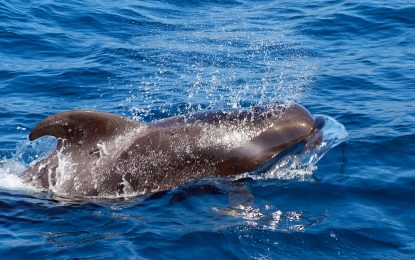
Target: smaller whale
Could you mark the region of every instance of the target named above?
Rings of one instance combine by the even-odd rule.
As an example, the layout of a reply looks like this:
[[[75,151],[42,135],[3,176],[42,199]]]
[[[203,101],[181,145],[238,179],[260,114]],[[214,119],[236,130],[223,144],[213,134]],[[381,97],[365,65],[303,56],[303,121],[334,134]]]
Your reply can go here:
[[[57,149],[45,158],[40,160],[20,175],[23,180],[38,188],[67,196],[101,196],[105,197],[135,195],[141,195],[158,191],[169,190],[196,179],[208,177],[226,177],[254,171],[298,144],[311,144],[316,142],[316,136],[320,134],[319,120],[314,119],[303,106],[296,104],[288,105],[275,104],[267,106],[257,107],[246,110],[228,110],[203,112],[172,117],[146,124],[109,113],[84,110],[65,111],[48,117],[33,128],[29,136],[30,141],[46,135],[57,137]]]

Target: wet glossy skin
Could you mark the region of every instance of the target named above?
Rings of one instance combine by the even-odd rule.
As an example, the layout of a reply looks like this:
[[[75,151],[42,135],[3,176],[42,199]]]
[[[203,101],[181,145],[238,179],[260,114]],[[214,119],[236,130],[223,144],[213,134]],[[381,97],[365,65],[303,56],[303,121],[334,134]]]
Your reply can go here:
[[[149,124],[144,124],[107,113],[91,111],[69,111],[60,113],[47,118],[34,128],[29,138],[33,140],[45,135],[51,135],[58,138],[58,147],[51,155],[37,163],[20,176],[37,187],[72,196],[111,196],[127,194],[144,194],[155,191],[171,189],[195,179],[211,176],[218,177],[231,176],[254,170],[279,153],[300,142],[304,142],[313,134],[315,121],[306,109],[299,105],[287,107],[274,105],[265,107],[259,107],[248,110],[234,110],[207,112],[168,118]]]

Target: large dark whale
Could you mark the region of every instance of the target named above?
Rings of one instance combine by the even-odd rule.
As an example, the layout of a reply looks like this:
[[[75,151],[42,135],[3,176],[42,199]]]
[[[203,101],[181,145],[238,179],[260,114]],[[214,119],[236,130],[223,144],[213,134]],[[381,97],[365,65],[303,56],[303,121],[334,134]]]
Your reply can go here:
[[[146,124],[108,113],[82,110],[67,111],[50,116],[37,125],[28,136],[31,141],[48,134],[58,139],[56,150],[20,175],[25,182],[31,183],[35,187],[71,196],[119,196],[134,194],[138,195],[163,190],[171,189],[198,178],[231,176],[255,170],[271,159],[298,144],[306,144],[315,137],[319,130],[316,126],[316,121],[305,108],[297,104],[289,105],[276,104],[247,110],[229,110],[198,113],[173,117]]]

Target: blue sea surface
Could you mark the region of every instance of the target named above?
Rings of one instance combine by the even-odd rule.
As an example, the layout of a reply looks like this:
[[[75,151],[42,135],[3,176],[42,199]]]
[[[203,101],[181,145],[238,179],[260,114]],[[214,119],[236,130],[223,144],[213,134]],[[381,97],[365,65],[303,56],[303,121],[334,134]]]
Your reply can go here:
[[[301,259],[324,258],[357,259],[414,259],[415,253],[415,2],[411,1],[336,1],[330,0],[306,1],[224,1],[218,0],[158,1],[0,0],[0,259],[50,258],[65,259]],[[299,102],[313,113],[332,117],[345,126],[350,138],[329,151],[318,163],[306,169],[286,169],[273,175],[246,179],[242,184],[252,193],[253,205],[230,212],[228,208],[234,187],[221,180],[197,180],[173,190],[135,198],[74,200],[62,198],[24,186],[16,175],[54,148],[55,142],[52,137],[30,142],[27,137],[33,127],[49,115],[69,109],[91,109],[110,112],[146,122],[191,112],[232,108],[241,109],[275,102]]]

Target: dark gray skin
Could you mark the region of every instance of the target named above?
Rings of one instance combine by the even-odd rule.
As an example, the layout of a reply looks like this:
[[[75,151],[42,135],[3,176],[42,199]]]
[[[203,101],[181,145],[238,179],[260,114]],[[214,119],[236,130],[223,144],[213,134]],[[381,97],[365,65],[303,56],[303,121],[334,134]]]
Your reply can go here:
[[[34,128],[29,136],[30,141],[46,135],[51,135],[58,139],[57,149],[51,154],[38,162],[20,175],[26,181],[38,188],[69,196],[111,196],[140,195],[162,190],[172,189],[182,184],[199,178],[232,176],[255,170],[273,157],[296,144],[309,140],[318,130],[315,126],[315,120],[304,107],[296,104],[288,107],[277,105],[262,107],[256,107],[250,110],[231,110],[200,113],[163,119],[150,124],[145,124],[109,113],[78,110],[64,112],[53,115],[45,119]]]

